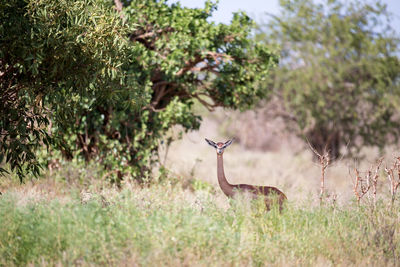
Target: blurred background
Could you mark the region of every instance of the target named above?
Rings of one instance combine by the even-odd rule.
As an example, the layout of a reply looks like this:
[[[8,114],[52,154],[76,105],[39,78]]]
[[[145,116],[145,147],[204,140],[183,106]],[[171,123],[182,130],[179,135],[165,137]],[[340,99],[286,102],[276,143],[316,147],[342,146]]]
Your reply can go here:
[[[299,200],[318,195],[320,187],[321,166],[316,158],[309,145],[304,139],[307,135],[300,136],[287,125],[291,123],[287,118],[277,111],[282,108],[278,101],[261,102],[252,110],[242,112],[219,108],[212,112],[199,108],[198,112],[204,117],[203,121],[199,130],[184,134],[182,140],[173,142],[166,155],[166,149],[161,148],[161,153],[165,159],[164,165],[176,174],[193,179],[200,179],[212,184],[218,189],[216,173],[216,155],[214,150],[205,143],[204,138],[209,138],[215,141],[225,141],[234,137],[234,144],[226,150],[224,159],[225,171],[229,181],[233,183],[247,183],[259,185],[271,185],[282,189],[293,200]],[[384,164],[389,165],[393,164],[398,153],[398,141],[389,145],[381,145],[369,143],[373,146],[363,147],[360,137],[355,138],[351,137],[340,145],[341,154],[334,155],[326,174],[326,185],[329,196],[338,196],[340,201],[345,202],[353,198],[354,168],[359,168],[364,173],[376,166],[376,160],[383,156],[386,160]],[[257,38],[263,40],[262,32],[268,32],[272,29],[264,26],[283,14],[282,6],[291,5],[290,1],[280,1],[276,0],[262,1],[255,0],[243,1],[236,1],[220,0],[217,9],[209,20],[218,23],[229,23],[233,16],[234,12],[244,11],[258,24],[254,33]],[[392,30],[399,32],[400,26],[400,1],[386,0],[379,3],[386,6],[391,15],[390,20],[381,14],[377,16],[384,21],[376,28],[383,32],[390,32],[389,36],[399,38]],[[203,1],[181,0],[181,6],[196,8],[203,6]],[[349,153],[355,142],[361,142],[355,154]],[[344,98],[348,92],[348,97],[353,97],[349,91],[340,93]],[[324,5],[325,1],[312,1],[316,4]],[[292,1],[294,9],[299,8],[294,6],[302,1]],[[394,54],[399,55],[398,47],[393,50]],[[379,190],[384,191],[389,189],[382,185]],[[283,53],[282,60],[290,57]],[[333,109],[334,116],[340,112]],[[392,138],[384,134],[387,141]],[[389,25],[391,29],[386,28],[385,22]],[[351,129],[344,127],[344,132]],[[304,31],[311,29],[305,26]],[[179,1],[169,1],[174,4]],[[345,154],[352,156],[346,158]],[[283,12],[288,12],[289,7]],[[281,61],[282,66],[286,63]],[[345,112],[355,112],[349,110]]]
[[[22,182],[27,175],[42,177],[41,167],[51,175],[69,164],[84,171],[88,164],[95,164],[100,171],[98,178],[120,185],[123,180],[156,181],[160,178],[181,180],[183,184],[211,185],[217,190],[215,151],[206,144],[204,137],[219,142],[234,138],[234,143],[225,152],[225,171],[230,182],[277,186],[294,200],[316,195],[320,189],[321,167],[319,155],[330,161],[325,173],[327,195],[346,201],[352,196],[352,184],[357,167],[364,176],[375,167],[377,159],[385,157],[380,173],[384,177],[383,165],[400,169],[400,160],[396,166],[400,132],[400,2],[392,0],[379,1],[301,0],[261,1],[157,1],[153,0],[75,1],[12,1],[0,6],[1,22],[0,81],[1,115],[0,174],[16,175]]]
[[[269,18],[265,17],[265,13],[270,13],[276,15],[279,13],[279,0],[269,0],[265,1],[259,0],[250,0],[245,2],[237,0],[218,0],[218,8],[213,14],[211,20],[217,22],[225,23],[229,23],[232,18],[234,12],[244,11],[254,20],[258,22],[264,21]],[[394,14],[392,23],[394,28],[399,29],[400,27],[400,2],[395,0],[385,0],[381,3],[387,4],[388,9]],[[202,7],[204,5],[204,1],[200,0],[178,0],[182,5],[187,7],[196,8]],[[174,3],[179,2],[176,0],[170,0],[169,3]],[[314,3],[323,3],[324,1],[319,0]]]

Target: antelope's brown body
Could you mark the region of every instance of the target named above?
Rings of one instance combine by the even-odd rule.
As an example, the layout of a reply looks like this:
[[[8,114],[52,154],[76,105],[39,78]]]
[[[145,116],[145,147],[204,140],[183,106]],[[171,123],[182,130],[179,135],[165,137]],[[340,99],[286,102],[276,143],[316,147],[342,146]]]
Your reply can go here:
[[[265,200],[266,208],[269,210],[273,204],[278,204],[281,211],[284,203],[287,199],[284,193],[275,187],[265,186],[259,186],[244,184],[230,184],[227,180],[224,173],[223,159],[223,155],[224,149],[232,143],[232,140],[228,140],[227,142],[223,143],[216,143],[210,140],[206,139],[209,145],[213,146],[217,151],[217,175],[219,184],[221,189],[227,197],[234,197],[235,194],[243,192],[250,193],[253,197],[264,196]]]
[[[251,194],[255,197],[260,196],[265,196],[265,203],[268,210],[270,209],[272,204],[278,204],[281,210],[283,205],[287,198],[284,193],[275,187],[267,186],[259,186],[244,184],[230,184],[227,180],[224,173],[223,160],[223,155],[218,153],[217,158],[217,171],[218,181],[221,188],[225,195],[229,197],[233,197],[237,193],[243,192],[247,192]]]

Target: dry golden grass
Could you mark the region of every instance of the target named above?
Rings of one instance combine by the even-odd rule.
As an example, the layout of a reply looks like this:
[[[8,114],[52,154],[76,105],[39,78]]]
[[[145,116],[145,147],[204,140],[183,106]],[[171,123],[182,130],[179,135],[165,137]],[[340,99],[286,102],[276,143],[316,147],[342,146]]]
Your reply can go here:
[[[313,196],[317,204],[321,173],[320,166],[313,158],[312,151],[297,138],[290,136],[286,133],[282,133],[278,138],[271,138],[269,133],[266,139],[276,142],[271,150],[250,149],[240,143],[235,142],[224,152],[224,164],[226,176],[231,183],[244,183],[258,185],[276,186],[286,193],[290,201],[296,202]],[[217,141],[225,141],[235,136],[235,131],[226,136],[223,127],[227,127],[226,122],[233,113],[219,109],[216,114],[210,114],[205,118],[199,131],[195,131],[184,135],[182,139],[171,143],[164,165],[175,174],[181,177],[201,180],[209,183],[219,190],[216,174],[216,152],[204,142],[204,137]],[[363,171],[367,171],[382,154],[377,149],[367,148],[362,152],[365,156],[362,160],[356,161],[352,159],[341,159],[333,163],[327,168],[325,184],[328,196],[336,196],[339,203],[346,203],[354,198],[353,191],[354,167],[356,166]],[[388,184],[385,174],[381,172],[378,187],[378,195],[388,195]],[[393,157],[397,153],[392,149],[388,148],[383,154],[385,158],[384,164],[391,165]],[[242,121],[234,122],[230,121],[230,128],[239,129]],[[161,158],[165,158],[165,148],[160,148]],[[266,138],[264,136],[252,136],[254,140]]]

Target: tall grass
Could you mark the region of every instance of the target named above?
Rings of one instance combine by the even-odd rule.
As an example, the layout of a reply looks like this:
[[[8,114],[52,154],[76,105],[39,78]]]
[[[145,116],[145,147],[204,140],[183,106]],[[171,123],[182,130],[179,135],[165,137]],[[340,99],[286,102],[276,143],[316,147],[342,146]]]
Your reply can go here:
[[[352,184],[353,178],[348,173],[350,164],[339,162],[327,169],[326,186],[329,192],[338,195],[338,204],[329,203],[329,197],[323,206],[316,205],[320,173],[319,166],[313,163],[310,152],[298,151],[294,153],[291,146],[274,152],[253,151],[234,143],[225,153],[225,170],[230,182],[276,186],[285,192],[290,201],[281,214],[278,210],[265,211],[262,201],[251,202],[244,196],[234,200],[228,200],[217,186],[215,152],[206,145],[202,138],[219,136],[217,123],[211,121],[196,132],[186,135],[182,141],[176,142],[166,151],[162,151],[162,162],[171,174],[163,181],[162,173],[157,175],[159,184],[139,185],[126,183],[121,191],[102,181],[101,166],[82,166],[72,163],[63,164],[60,170],[37,181],[19,185],[12,180],[0,180],[0,245],[0,266],[49,265],[111,265],[134,266],[263,266],[267,265],[286,266],[330,266],[334,265],[353,266],[377,265],[400,266],[400,204],[398,198],[391,206],[385,178],[380,179],[378,185],[378,202],[374,205],[363,200],[359,206],[355,201]],[[368,151],[367,157],[360,169],[367,170],[379,153]]]
[[[216,266],[311,265],[400,265],[400,207],[397,202],[391,207],[380,201],[376,207],[351,205],[339,207],[334,205],[315,206],[306,201],[300,204],[289,203],[286,209],[281,213],[277,210],[265,212],[262,201],[249,202],[245,197],[225,202],[219,198],[219,193],[213,194],[203,191],[191,192],[180,187],[166,184],[146,187],[129,186],[121,192],[113,189],[86,193],[90,196],[84,199],[81,194],[74,189],[66,193],[66,200],[61,201],[57,198],[35,199],[19,202],[16,191],[10,190],[0,198],[0,266],[39,265],[117,265]]]

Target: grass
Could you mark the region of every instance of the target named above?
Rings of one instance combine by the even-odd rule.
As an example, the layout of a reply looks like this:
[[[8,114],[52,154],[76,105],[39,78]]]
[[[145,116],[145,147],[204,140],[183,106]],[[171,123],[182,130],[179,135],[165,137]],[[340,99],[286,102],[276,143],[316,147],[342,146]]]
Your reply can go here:
[[[397,199],[392,207],[388,194],[386,177],[382,171],[378,189],[378,202],[375,207],[363,199],[361,206],[356,205],[352,189],[353,177],[348,174],[355,162],[340,161],[328,168],[326,182],[328,193],[332,195],[322,207],[318,205],[318,195],[320,168],[313,163],[310,151],[294,151],[290,145],[276,151],[249,150],[236,143],[228,148],[223,158],[229,182],[276,186],[285,192],[290,202],[281,214],[276,209],[267,213],[260,201],[251,202],[243,196],[235,200],[228,200],[217,186],[215,153],[204,141],[205,136],[219,141],[224,140],[216,131],[220,128],[217,122],[207,119],[209,123],[203,123],[200,131],[187,134],[181,141],[172,143],[167,157],[163,157],[166,151],[160,151],[162,162],[168,171],[158,179],[158,183],[144,185],[128,182],[119,190],[100,180],[102,173],[98,166],[79,166],[75,163],[62,164],[61,169],[40,179],[20,185],[11,179],[0,180],[0,242],[0,266],[48,265],[117,266],[328,266],[373,266],[377,265],[400,266],[400,203]],[[360,170],[367,170],[379,155],[376,151],[367,150],[366,159],[360,164]],[[385,164],[391,166],[392,153],[388,150]],[[333,195],[337,195],[337,202],[331,203]]]
[[[128,183],[122,191],[108,187],[84,190],[72,187],[62,192],[62,197],[46,195],[45,191],[54,187],[54,181],[49,189],[42,187],[41,193],[47,197],[31,197],[21,201],[20,188],[24,188],[28,196],[32,185],[28,184],[16,189],[10,189],[0,197],[0,266],[39,265],[89,265],[200,266],[232,266],[297,265],[375,265],[382,264],[393,266],[400,264],[400,207],[397,202],[393,208],[380,201],[375,209],[368,205],[358,207],[355,203],[344,206],[326,205],[321,207],[313,205],[308,200],[300,204],[290,203],[281,214],[277,209],[266,213],[261,202],[250,202],[244,198],[228,201],[217,192],[184,190],[179,183],[173,185],[167,182],[144,187]]]

